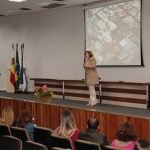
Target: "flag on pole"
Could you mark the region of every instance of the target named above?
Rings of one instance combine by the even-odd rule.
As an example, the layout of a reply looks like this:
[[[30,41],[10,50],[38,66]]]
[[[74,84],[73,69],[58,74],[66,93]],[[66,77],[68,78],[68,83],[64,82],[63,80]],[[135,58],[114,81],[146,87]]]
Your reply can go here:
[[[21,89],[24,93],[27,89],[27,80],[25,72],[26,67],[25,69],[24,65],[24,61],[23,63],[24,57],[24,44],[22,44],[21,47],[21,63],[20,76],[20,86],[19,84],[20,91]]]
[[[18,42],[16,45],[16,58],[15,67],[16,71],[15,69],[16,72],[15,75],[16,89],[17,90],[19,90],[19,82],[20,68],[19,60],[18,51]]]
[[[10,82],[13,87],[15,89],[15,64],[14,51],[14,44],[12,44],[12,56],[11,60],[10,73]],[[15,90],[14,90],[14,91],[15,91]]]

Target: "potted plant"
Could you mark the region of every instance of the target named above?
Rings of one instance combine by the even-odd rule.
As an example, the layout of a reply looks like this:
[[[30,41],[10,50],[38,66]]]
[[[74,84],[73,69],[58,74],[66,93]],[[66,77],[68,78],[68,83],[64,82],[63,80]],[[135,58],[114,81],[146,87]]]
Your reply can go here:
[[[48,90],[47,85],[42,85],[44,86],[40,87],[35,86],[35,95],[37,98],[37,100],[42,101],[50,101],[52,97],[53,94],[52,91]]]

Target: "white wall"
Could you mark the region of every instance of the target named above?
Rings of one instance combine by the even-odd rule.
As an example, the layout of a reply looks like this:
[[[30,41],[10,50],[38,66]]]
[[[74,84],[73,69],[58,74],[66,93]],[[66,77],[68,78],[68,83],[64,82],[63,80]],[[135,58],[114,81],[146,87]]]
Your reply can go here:
[[[6,70],[10,67],[11,51],[11,44],[19,42],[19,46],[23,41],[25,44],[25,60],[27,71],[28,79],[32,77],[46,78],[65,79],[80,79],[84,78],[84,71],[82,66],[83,62],[84,46],[84,17],[83,10],[77,7],[60,10],[54,10],[46,13],[42,13],[30,15],[15,16],[7,17],[1,17],[0,20],[0,73],[2,74],[0,77],[0,89],[6,89]],[[146,82],[150,82],[150,51],[149,47],[150,31],[149,29],[150,25],[150,21],[149,17],[150,11],[150,0],[143,0],[143,29],[143,43],[144,67],[105,67],[98,68],[98,71],[103,80],[114,81],[125,81]],[[33,82],[29,80],[29,90],[33,90]]]
[[[0,19],[0,53],[1,51],[0,58],[0,71],[2,74],[0,82],[0,87],[4,88],[6,83],[5,78],[5,70],[9,68],[10,64],[11,54],[11,44],[18,42],[20,45],[23,41],[25,44],[25,52],[24,50],[25,55],[27,72],[28,78],[35,77],[39,78],[74,79],[79,79],[84,78],[84,71],[82,67],[83,62],[84,48],[84,32],[83,28],[84,24],[84,18],[83,11],[79,8],[69,8],[65,10],[60,10],[52,11],[48,13],[44,13],[31,15],[8,17]]]

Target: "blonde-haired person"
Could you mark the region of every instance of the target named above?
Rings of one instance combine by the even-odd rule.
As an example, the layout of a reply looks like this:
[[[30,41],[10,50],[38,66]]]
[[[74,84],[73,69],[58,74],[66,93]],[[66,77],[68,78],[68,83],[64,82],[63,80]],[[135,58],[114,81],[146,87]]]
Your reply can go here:
[[[61,115],[60,122],[60,126],[54,130],[53,134],[56,135],[62,136],[68,138],[69,138],[72,143],[73,148],[74,150],[74,143],[76,140],[77,139],[78,139],[80,132],[77,128],[76,125],[74,117],[72,112],[68,110],[65,110]]]
[[[83,65],[83,66],[85,70],[85,80],[87,85],[88,85],[90,97],[89,102],[90,103],[86,104],[92,106],[97,104],[97,100],[96,96],[95,85],[99,83],[98,76],[96,68],[96,61],[93,55],[92,51],[86,51],[85,54],[85,61]]]
[[[14,120],[14,112],[12,107],[11,106],[7,106],[3,108],[2,115],[0,119],[0,123],[3,123],[11,126],[13,124]]]

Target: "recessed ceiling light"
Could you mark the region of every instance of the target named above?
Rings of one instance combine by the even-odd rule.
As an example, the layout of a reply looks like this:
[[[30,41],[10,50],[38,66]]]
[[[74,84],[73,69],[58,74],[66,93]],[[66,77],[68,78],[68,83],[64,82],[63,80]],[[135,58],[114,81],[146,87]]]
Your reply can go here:
[[[23,2],[28,0],[9,0],[7,1],[14,2]]]
[[[40,2],[42,3],[38,3],[38,5],[45,6],[51,5],[55,3],[53,2]]]
[[[9,10],[8,13],[15,13],[22,12],[22,10]]]

